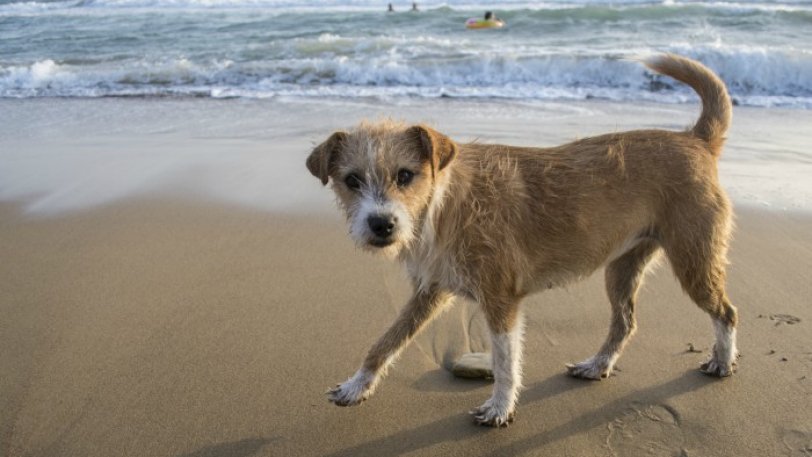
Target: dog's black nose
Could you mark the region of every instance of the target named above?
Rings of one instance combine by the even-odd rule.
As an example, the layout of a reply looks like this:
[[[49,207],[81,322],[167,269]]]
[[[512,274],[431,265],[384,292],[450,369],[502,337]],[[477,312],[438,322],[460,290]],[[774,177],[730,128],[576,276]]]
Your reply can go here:
[[[383,238],[388,237],[394,231],[395,223],[394,217],[390,216],[373,215],[368,217],[367,221],[370,229],[376,236]]]

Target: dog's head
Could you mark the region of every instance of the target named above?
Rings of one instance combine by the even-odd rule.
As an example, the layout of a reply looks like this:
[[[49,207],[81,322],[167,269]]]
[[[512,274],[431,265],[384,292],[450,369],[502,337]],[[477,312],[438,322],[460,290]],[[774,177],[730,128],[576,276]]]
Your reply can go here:
[[[339,203],[346,213],[352,238],[360,247],[395,255],[411,243],[432,199],[438,179],[456,155],[457,147],[452,140],[428,127],[420,125],[410,127],[392,122],[364,123],[350,132],[336,132],[313,150],[307,160],[308,170],[325,185],[331,181]]]

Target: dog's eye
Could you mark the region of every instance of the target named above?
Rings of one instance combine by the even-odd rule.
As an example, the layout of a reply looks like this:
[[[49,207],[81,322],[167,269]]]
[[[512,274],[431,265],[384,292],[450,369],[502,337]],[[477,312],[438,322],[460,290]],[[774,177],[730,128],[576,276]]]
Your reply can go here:
[[[396,181],[397,179],[397,185],[402,187],[408,185],[413,180],[414,174],[412,171],[406,169],[402,169],[398,171]]]
[[[361,178],[356,174],[353,173],[347,176],[344,181],[348,188],[354,190],[358,190],[361,186],[363,182]]]

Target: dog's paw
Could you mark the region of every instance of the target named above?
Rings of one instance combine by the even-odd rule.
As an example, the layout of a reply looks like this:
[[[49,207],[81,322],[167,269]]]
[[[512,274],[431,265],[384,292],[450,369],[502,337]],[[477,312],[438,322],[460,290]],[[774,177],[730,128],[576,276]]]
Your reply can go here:
[[[725,356],[717,353],[716,346],[715,344],[711,352],[711,358],[700,365],[700,371],[706,375],[718,377],[729,377],[736,371],[737,361],[740,355],[734,348],[731,355]]]
[[[514,410],[489,399],[481,406],[469,412],[473,417],[475,423],[479,425],[497,427],[506,427],[514,421],[515,415]]]
[[[570,376],[582,379],[597,380],[601,380],[610,376],[612,371],[612,367],[606,360],[594,357],[575,364],[566,364],[567,371]]]
[[[719,361],[714,357],[700,365],[700,371],[705,374],[710,376],[721,377],[719,378],[731,376],[735,371],[736,363],[724,363]]]
[[[374,384],[372,376],[364,370],[359,370],[355,375],[343,383],[327,391],[328,400],[338,406],[352,406],[357,405],[369,398],[372,393]]]

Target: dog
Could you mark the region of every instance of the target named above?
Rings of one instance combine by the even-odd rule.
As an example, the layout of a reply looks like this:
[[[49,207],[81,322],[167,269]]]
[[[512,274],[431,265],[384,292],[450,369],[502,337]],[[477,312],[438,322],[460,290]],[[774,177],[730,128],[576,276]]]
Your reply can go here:
[[[697,123],[688,131],[639,130],[592,137],[548,149],[474,143],[461,144],[425,125],[409,126],[392,121],[362,124],[349,132],[336,132],[314,149],[305,162],[309,171],[326,185],[330,182],[349,223],[351,237],[361,248],[399,260],[407,269],[414,293],[393,324],[371,348],[360,369],[350,378],[327,392],[328,400],[340,406],[356,405],[370,397],[391,364],[419,330],[458,296],[479,302],[490,331],[494,380],[492,396],[472,412],[476,423],[499,427],[513,421],[520,386],[523,321],[520,303],[527,295],[584,278],[603,266],[612,315],[609,334],[595,356],[567,366],[570,376],[597,380],[608,377],[635,328],[635,299],[648,266],[663,252],[687,296],[710,315],[715,331],[715,343],[709,359],[699,368],[708,375],[726,377],[733,373],[737,357],[736,340],[737,312],[725,293],[726,257],[732,226],[732,207],[718,180],[716,163],[732,118],[732,106],[725,84],[710,69],[695,61],[671,54],[659,54],[642,61],[649,69],[687,84],[699,94],[703,109]]]

